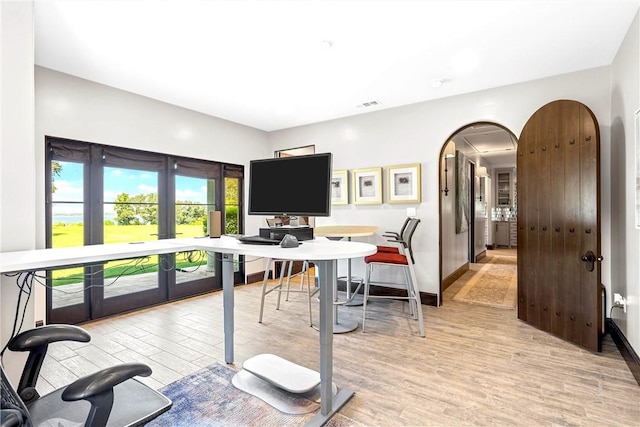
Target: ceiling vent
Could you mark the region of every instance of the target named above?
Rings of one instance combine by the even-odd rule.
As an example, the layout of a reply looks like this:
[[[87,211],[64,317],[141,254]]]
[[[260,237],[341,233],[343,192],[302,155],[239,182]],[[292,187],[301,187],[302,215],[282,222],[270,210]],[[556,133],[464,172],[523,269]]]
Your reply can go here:
[[[373,107],[381,105],[382,104],[378,101],[374,101],[376,100],[373,101],[365,102],[361,104],[357,105],[357,108],[366,108]]]

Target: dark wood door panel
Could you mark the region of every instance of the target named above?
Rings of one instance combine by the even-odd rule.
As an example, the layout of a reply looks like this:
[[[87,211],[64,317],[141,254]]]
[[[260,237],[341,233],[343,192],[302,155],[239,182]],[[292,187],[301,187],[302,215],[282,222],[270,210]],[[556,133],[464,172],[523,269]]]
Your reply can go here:
[[[527,322],[528,306],[528,297],[526,283],[528,283],[526,279],[524,264],[524,254],[528,254],[529,237],[526,226],[526,218],[527,212],[522,208],[529,205],[529,197],[527,191],[523,191],[523,187],[528,183],[534,181],[529,170],[531,162],[526,162],[523,158],[526,154],[524,145],[519,144],[517,150],[517,168],[519,187],[517,198],[518,204],[517,229],[518,255],[522,255],[517,257],[518,307],[518,318]],[[527,140],[531,138],[531,128],[525,128],[522,132],[521,137]]]
[[[582,106],[580,110],[581,137],[580,150],[581,163],[580,167],[581,191],[581,215],[583,227],[582,234],[582,251],[583,257],[590,252],[596,256],[600,256],[599,232],[600,228],[599,215],[599,158],[598,129],[595,125],[595,119],[589,110]],[[583,318],[584,326],[582,332],[582,341],[584,346],[588,348],[596,347],[600,351],[600,343],[599,336],[601,325],[598,320],[601,316],[600,291],[600,262],[590,263],[583,261],[581,271],[581,282],[583,286],[581,294],[583,307],[597,307],[597,310],[583,310]],[[592,333],[596,329],[599,333]]]
[[[565,332],[564,318],[566,301],[565,294],[566,290],[564,274],[564,264],[563,260],[565,249],[565,189],[564,185],[550,185],[550,242],[551,250],[550,285],[553,299],[551,326],[552,333],[559,336],[563,336]],[[555,181],[562,183],[565,181],[565,148],[567,139],[562,126],[554,126],[553,140],[548,144],[551,155],[550,163],[551,175]]]
[[[599,350],[601,309],[600,304],[600,267],[598,262],[592,263],[594,268],[590,272],[582,256],[590,250],[597,257],[600,252],[599,191],[599,138],[597,122],[590,110],[579,102],[562,100],[547,104],[531,116],[522,132],[518,148],[518,237],[519,241],[518,250],[518,317],[536,327],[595,351]]]

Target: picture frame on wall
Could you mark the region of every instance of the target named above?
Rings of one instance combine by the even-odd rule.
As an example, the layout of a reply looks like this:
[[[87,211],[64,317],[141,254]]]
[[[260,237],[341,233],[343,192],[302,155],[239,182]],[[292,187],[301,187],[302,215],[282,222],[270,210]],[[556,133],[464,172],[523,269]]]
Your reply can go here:
[[[470,181],[469,174],[470,167],[466,156],[460,151],[456,149],[455,164],[455,175],[456,179],[455,186],[456,207],[455,218],[456,234],[466,233],[469,229],[469,220],[468,216],[470,199],[469,192]]]
[[[357,169],[352,171],[352,186],[353,204],[382,204],[382,185],[381,181],[382,177],[382,167],[375,167],[373,168],[369,168]]]
[[[348,172],[347,170],[335,170],[332,172],[331,185],[331,201],[332,205],[347,205],[349,200]]]
[[[389,166],[386,170],[387,180],[386,203],[421,203],[421,164],[406,164],[402,165]]]

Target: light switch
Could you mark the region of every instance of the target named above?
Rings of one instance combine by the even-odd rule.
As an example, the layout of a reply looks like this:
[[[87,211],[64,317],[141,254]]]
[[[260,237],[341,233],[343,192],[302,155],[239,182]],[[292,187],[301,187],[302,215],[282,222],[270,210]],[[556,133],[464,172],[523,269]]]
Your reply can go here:
[[[411,208],[407,208],[407,216],[410,217],[415,217],[416,215],[416,208],[410,207]]]

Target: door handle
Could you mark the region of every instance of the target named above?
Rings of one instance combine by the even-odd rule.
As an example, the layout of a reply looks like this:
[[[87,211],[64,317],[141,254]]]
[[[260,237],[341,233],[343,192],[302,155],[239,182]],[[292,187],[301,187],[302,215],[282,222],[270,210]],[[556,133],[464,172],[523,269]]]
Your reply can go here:
[[[589,272],[593,271],[595,267],[594,264],[596,261],[601,263],[604,258],[601,255],[597,257],[595,255],[592,251],[587,251],[582,257],[581,259],[586,263],[585,267]]]

